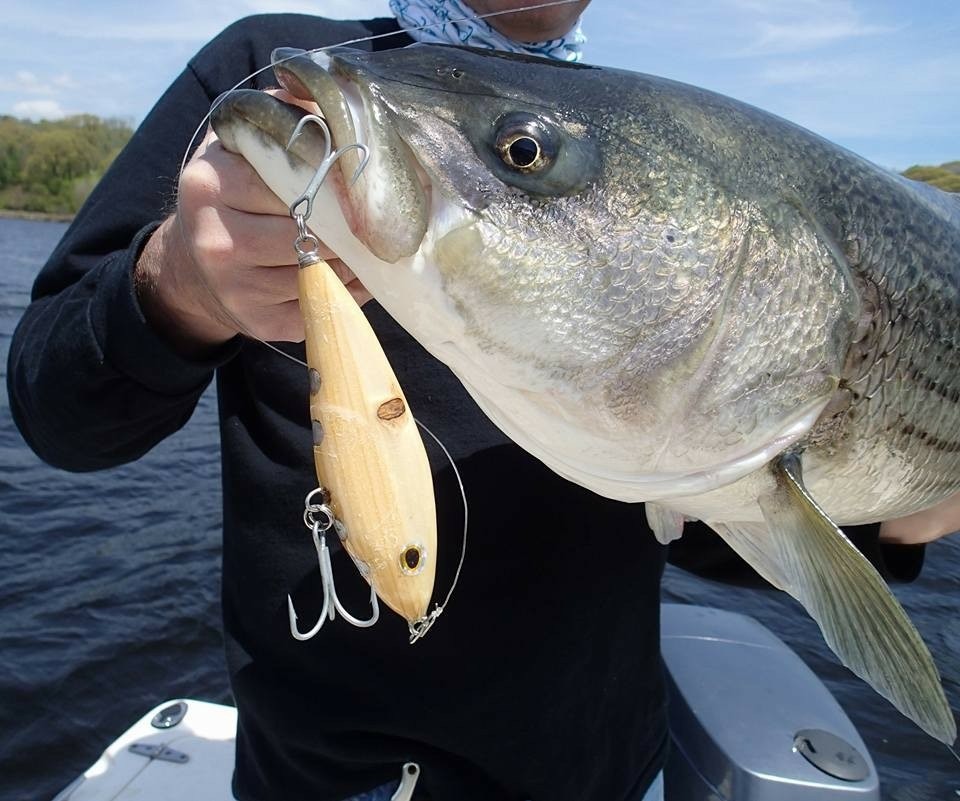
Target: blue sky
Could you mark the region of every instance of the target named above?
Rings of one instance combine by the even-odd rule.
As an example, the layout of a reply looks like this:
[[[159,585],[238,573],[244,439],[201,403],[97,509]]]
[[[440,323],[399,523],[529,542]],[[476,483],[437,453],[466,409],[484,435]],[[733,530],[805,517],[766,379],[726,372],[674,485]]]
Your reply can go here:
[[[731,95],[804,125],[882,165],[900,169],[915,163],[939,163],[960,158],[960,1],[951,0],[674,0],[668,2],[595,0],[584,16],[588,61],[672,77]],[[387,14],[387,0],[165,0],[159,3],[106,0],[5,0],[0,31],[0,113],[36,118],[84,112],[139,121],[197,48],[231,21],[247,14],[270,11],[297,11],[343,18]]]

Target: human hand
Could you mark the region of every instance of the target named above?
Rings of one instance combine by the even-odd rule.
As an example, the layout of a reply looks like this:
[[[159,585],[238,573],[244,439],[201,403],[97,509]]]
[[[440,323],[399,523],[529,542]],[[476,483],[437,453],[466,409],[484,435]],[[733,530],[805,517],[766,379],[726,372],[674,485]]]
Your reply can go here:
[[[135,270],[135,282],[145,316],[179,351],[194,356],[242,332],[267,341],[303,341],[304,333],[298,302],[297,266],[293,244],[298,232],[286,206],[275,196],[243,158],[224,149],[213,133],[209,131],[181,175],[177,211],[156,230],[146,245]],[[348,268],[322,243],[318,251],[361,305],[372,297]]]
[[[932,507],[905,517],[883,522],[880,529],[880,540],[884,542],[903,545],[928,543],[946,535],[960,530],[960,491]]]

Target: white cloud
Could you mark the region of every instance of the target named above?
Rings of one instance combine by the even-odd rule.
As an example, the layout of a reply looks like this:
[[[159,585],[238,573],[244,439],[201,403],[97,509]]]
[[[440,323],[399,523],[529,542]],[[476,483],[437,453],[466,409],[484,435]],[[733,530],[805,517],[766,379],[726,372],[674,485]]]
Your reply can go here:
[[[141,8],[135,13],[117,13],[116,3],[104,3],[100,7],[90,4],[78,4],[74,11],[67,7],[60,8],[55,30],[49,29],[46,19],[37,13],[31,3],[24,0],[7,0],[11,6],[4,13],[8,26],[30,31],[43,30],[44,35],[67,39],[150,43],[159,42],[203,44],[233,21],[252,14],[280,12],[300,13],[338,18],[362,19],[390,14],[387,0],[326,0],[322,3],[312,0],[210,0],[202,5],[188,0],[171,0],[159,6]]]
[[[226,2],[217,3],[212,11],[204,4],[189,3],[184,0],[172,0],[156,5],[141,5],[135,9],[117,0],[102,0],[98,3],[72,4],[57,4],[55,26],[48,21],[55,11],[48,8],[46,14],[37,10],[37,0],[5,0],[4,19],[7,28],[18,31],[18,35],[35,36],[46,41],[57,41],[60,48],[71,46],[62,44],[64,40],[99,41],[107,40],[134,43],[172,42],[200,43],[211,37],[227,24],[245,13]]]
[[[746,47],[745,54],[754,55],[787,53],[811,50],[853,39],[870,37],[895,32],[893,28],[876,25],[866,25],[856,18],[844,19],[829,19],[822,21],[814,21],[774,23],[763,22],[757,26],[756,39]]]
[[[59,24],[56,32],[58,37],[97,41],[110,40],[141,43],[152,42],[203,42],[215,35],[223,27],[217,20],[207,19],[192,20],[190,24],[185,24],[181,21],[167,20],[145,21],[141,23],[133,23],[99,20],[93,25],[90,20],[77,19],[75,20],[64,20]]]
[[[62,73],[49,78],[40,76],[33,72],[25,70],[16,70],[12,80],[8,79],[0,81],[0,91],[13,92],[20,94],[43,95],[54,95],[66,90],[77,88],[78,84],[69,73]]]
[[[855,40],[879,36],[897,31],[896,27],[885,24],[882,15],[870,8],[868,25],[861,3],[845,0],[718,0],[707,4],[700,0],[675,0],[670,4],[662,4],[655,14],[643,9],[623,10],[619,5],[602,8],[596,3],[587,11],[584,19],[586,32],[590,34],[591,20],[602,20],[610,26],[618,18],[619,37],[633,41],[635,49],[639,39],[653,45],[663,39],[682,43],[712,57],[752,58],[756,56],[806,52]]]
[[[77,81],[68,73],[63,73],[54,76],[51,80],[51,84],[58,90],[67,90],[77,88],[79,85]]]
[[[796,86],[809,88],[814,85],[836,86],[840,75],[848,89],[851,78],[859,79],[873,75],[867,62],[860,63],[852,60],[820,59],[815,60],[786,61],[780,60],[763,63],[755,73],[757,84],[769,86]]]
[[[38,76],[31,72],[24,70],[20,70],[15,73],[13,82],[7,86],[8,90],[34,94],[48,94],[52,93],[52,88],[41,80]]]
[[[913,54],[902,56],[888,49],[882,53],[862,52],[853,54],[827,55],[817,59],[772,59],[762,61],[754,72],[756,83],[761,86],[790,86],[809,94],[849,96],[854,95],[853,99],[866,97],[878,106],[887,105],[894,100],[929,95],[949,94],[956,91],[956,76],[960,74],[960,55],[950,54],[927,56]],[[922,102],[930,103],[926,96]]]
[[[390,16],[388,0],[326,0],[321,4],[313,0],[241,0],[240,7],[246,9],[245,13],[299,13],[323,16],[336,19],[366,19],[379,16]],[[236,3],[230,3],[231,7],[236,8]]]
[[[851,0],[792,0],[788,2],[769,2],[765,0],[730,0],[734,8],[747,13],[746,28],[750,33],[750,39],[742,55],[770,55],[811,51],[846,42],[894,33],[898,30],[895,26],[880,24],[880,14],[870,11],[874,21],[867,23],[859,4]]]
[[[722,92],[789,118],[851,146],[866,155],[893,164],[927,159],[927,148],[956,157],[960,53],[955,46],[960,14],[958,0],[932,0],[912,6],[867,0],[678,0],[654,4],[594,1],[584,16],[587,60],[662,75]],[[387,0],[177,0],[135,5],[125,0],[104,0],[83,4],[60,0],[1,0],[5,37],[0,59],[0,113],[11,113],[15,100],[35,104],[42,100],[61,102],[39,110],[43,115],[77,111],[140,118],[201,44],[237,18],[257,13],[292,12],[351,18],[389,15]],[[903,143],[903,157],[895,157],[892,139]]]
[[[53,120],[65,117],[67,113],[56,100],[42,99],[35,99],[14,103],[12,107],[12,112],[14,116],[36,120],[45,119]]]

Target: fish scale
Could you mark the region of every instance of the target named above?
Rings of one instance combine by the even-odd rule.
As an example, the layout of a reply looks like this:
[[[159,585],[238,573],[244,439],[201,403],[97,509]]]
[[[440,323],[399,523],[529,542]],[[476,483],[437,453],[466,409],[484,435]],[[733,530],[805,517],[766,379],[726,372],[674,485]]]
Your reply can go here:
[[[877,573],[835,524],[871,522],[919,510],[960,489],[960,371],[956,354],[960,332],[960,205],[946,195],[901,179],[780,118],[711,92],[652,76],[460,48],[423,46],[370,54],[346,50],[287,59],[278,77],[292,92],[320,69],[324,113],[355,116],[331,128],[361,131],[368,145],[388,144],[394,157],[375,163],[365,180],[397,196],[373,208],[362,192],[322,198],[309,226],[348,264],[389,313],[458,376],[483,411],[511,438],[566,478],[610,498],[648,502],[648,520],[661,542],[677,537],[683,514],[706,522],[765,577],[801,601],[841,660],[935,738],[952,743],[957,729],[930,653]],[[310,152],[273,157],[298,119],[295,109],[281,126],[275,98],[249,91],[227,99],[212,118],[224,146],[242,153],[282,199],[312,175]],[[402,247],[353,223],[365,215],[381,215],[383,230],[403,229]],[[429,203],[413,203],[407,193],[417,175],[426,178]],[[353,101],[349,111],[336,97],[324,107],[334,84]],[[512,157],[518,136],[531,159],[519,166]]]
[[[839,508],[841,522],[861,522],[904,513],[905,503],[917,505],[917,495],[934,500],[960,488],[960,453],[955,444],[960,433],[957,409],[960,375],[957,352],[960,341],[954,321],[960,300],[956,277],[943,268],[960,254],[960,233],[940,221],[936,212],[923,203],[905,209],[904,190],[898,178],[881,174],[850,182],[859,189],[847,196],[850,208],[834,218],[860,221],[857,231],[838,230],[837,240],[853,237],[860,243],[861,261],[854,267],[874,307],[874,320],[863,339],[851,347],[840,386],[851,388],[851,401],[832,437],[807,451],[812,470],[841,473],[846,491],[863,489],[858,465],[878,458],[895,458],[899,464],[900,492],[888,494],[883,508],[844,510],[839,493],[824,490],[822,502],[826,509]],[[909,221],[892,239],[892,219],[899,216]],[[879,450],[892,450],[894,457],[876,456]],[[921,281],[918,264],[931,274]],[[945,207],[954,200],[945,196],[938,200]],[[865,215],[863,207],[869,201],[872,214]],[[827,459],[840,466],[825,465]],[[897,391],[889,391],[893,381]]]

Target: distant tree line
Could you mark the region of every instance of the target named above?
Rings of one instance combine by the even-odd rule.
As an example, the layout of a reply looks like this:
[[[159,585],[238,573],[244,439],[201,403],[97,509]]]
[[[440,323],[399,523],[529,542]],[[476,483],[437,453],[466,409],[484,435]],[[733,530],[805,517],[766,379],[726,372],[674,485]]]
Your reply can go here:
[[[33,122],[0,115],[0,210],[25,211],[64,215],[70,215],[76,212],[112,161],[133,134],[128,122],[114,119],[102,119],[92,115],[77,115],[62,120]],[[928,183],[950,192],[960,192],[960,160],[936,166],[914,166],[903,172],[907,177]]]
[[[927,166],[919,165],[913,166],[903,172],[905,176],[914,180],[926,182],[948,192],[960,193],[960,161],[952,161],[938,166]]]
[[[33,122],[0,115],[0,209],[69,215],[76,212],[109,165],[132,135],[132,129],[126,122],[114,119],[105,120],[92,115],[78,115],[55,121]]]

